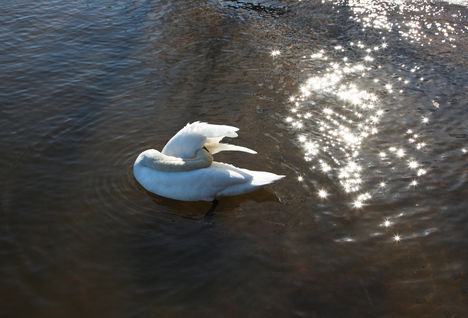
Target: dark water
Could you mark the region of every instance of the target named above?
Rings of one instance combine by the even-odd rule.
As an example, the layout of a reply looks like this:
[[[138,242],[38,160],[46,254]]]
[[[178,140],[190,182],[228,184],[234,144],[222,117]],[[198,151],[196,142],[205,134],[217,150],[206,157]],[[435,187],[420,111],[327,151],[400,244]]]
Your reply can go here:
[[[468,153],[468,17],[468,10],[462,1],[443,2],[425,1],[145,1],[11,1],[3,3],[0,16],[1,194],[0,235],[1,317],[466,317],[468,310]],[[160,149],[182,125],[195,120],[234,125],[242,129],[235,143],[258,150],[258,156],[232,153],[217,155],[217,160],[288,175],[286,179],[264,189],[244,196],[221,199],[211,224],[202,221],[209,203],[181,203],[149,194],[134,181],[131,168],[135,157],[146,148]]]

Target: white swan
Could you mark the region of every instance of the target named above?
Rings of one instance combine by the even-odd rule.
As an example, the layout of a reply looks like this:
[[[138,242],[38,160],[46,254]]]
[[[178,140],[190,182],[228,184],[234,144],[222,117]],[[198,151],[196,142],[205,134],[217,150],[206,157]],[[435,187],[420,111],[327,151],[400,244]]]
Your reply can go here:
[[[134,164],[134,175],[137,181],[147,190],[160,196],[183,201],[212,201],[221,196],[231,196],[250,192],[280,179],[284,176],[262,171],[252,171],[235,167],[229,164],[213,161],[212,155],[224,150],[241,151],[255,154],[256,152],[248,148],[219,142],[225,137],[236,137],[238,128],[224,125],[216,125],[200,122],[194,122],[185,126],[174,136],[170,139],[161,152],[153,149],[146,150],[139,155]]]

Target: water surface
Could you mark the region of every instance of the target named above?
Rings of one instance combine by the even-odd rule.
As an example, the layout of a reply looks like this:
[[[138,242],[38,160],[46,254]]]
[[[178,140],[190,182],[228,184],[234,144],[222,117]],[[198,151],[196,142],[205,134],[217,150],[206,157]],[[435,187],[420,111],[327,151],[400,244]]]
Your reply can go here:
[[[0,19],[1,191],[1,314],[7,317],[275,317],[463,317],[468,310],[467,160],[468,84],[468,10],[462,1],[353,1],[62,1],[10,2],[4,5]],[[287,175],[282,181],[251,194],[221,199],[211,224],[202,219],[210,204],[201,202],[184,203],[152,195],[139,186],[131,174],[135,157],[146,148],[161,149],[170,137],[186,123],[198,120],[240,127],[239,138],[230,142],[258,150],[258,155],[220,153],[216,160]]]

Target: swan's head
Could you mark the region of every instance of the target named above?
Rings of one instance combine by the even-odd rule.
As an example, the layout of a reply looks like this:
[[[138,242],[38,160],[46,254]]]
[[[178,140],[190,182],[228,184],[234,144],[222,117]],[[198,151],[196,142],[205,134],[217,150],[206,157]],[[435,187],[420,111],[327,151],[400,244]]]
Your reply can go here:
[[[203,148],[198,150],[192,158],[180,158],[166,155],[154,149],[147,150],[140,154],[135,163],[135,165],[141,165],[158,171],[169,172],[184,172],[208,167],[213,163],[213,158],[209,151],[205,148]]]

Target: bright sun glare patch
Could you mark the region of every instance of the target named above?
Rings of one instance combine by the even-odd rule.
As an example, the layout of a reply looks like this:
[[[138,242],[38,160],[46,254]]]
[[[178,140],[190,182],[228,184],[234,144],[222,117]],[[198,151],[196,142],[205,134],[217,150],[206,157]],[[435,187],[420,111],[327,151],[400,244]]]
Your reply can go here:
[[[276,57],[274,56],[278,56],[282,53],[278,50],[272,50],[270,53],[271,56]]]
[[[322,199],[326,199],[328,196],[328,192],[326,190],[322,189],[318,191],[318,196]]]

